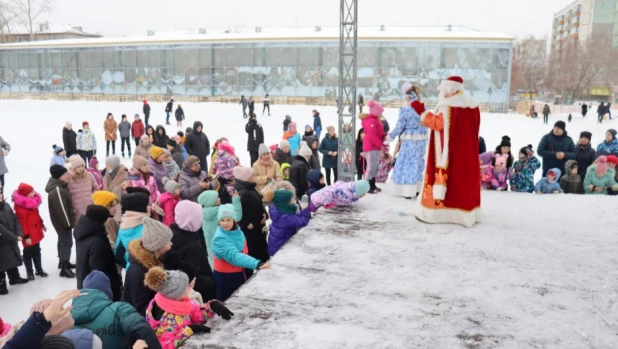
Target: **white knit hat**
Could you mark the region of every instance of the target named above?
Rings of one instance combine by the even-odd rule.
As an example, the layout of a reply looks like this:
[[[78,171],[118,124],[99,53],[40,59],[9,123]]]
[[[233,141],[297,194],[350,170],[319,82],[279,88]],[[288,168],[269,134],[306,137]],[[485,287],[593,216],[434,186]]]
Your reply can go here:
[[[304,157],[308,157],[312,156],[312,150],[308,147],[306,143],[304,143],[300,149],[298,153],[300,155]]]

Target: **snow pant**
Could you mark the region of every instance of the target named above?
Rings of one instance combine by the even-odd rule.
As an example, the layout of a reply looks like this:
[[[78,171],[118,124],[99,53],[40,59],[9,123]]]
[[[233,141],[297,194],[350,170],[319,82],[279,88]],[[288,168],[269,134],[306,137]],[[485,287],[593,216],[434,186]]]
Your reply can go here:
[[[39,243],[29,247],[24,247],[23,252],[23,257],[27,272],[28,276],[33,275],[33,270],[32,265],[34,261],[34,268],[39,274],[43,271],[42,266],[41,252],[40,243]]]
[[[603,120],[603,115],[599,114],[598,117],[598,123],[601,124],[602,124]]]
[[[608,113],[607,113],[610,120],[612,119],[611,112],[612,111],[608,109]]]
[[[4,193],[5,179],[5,175],[3,174],[1,175],[0,176],[0,193],[2,194]]]
[[[268,109],[268,113],[270,116],[271,110],[270,112],[270,107],[269,103],[264,103],[263,110],[263,115],[266,109]]]
[[[145,114],[145,122],[146,128],[149,124],[149,116],[150,116],[149,114]]]
[[[5,272],[0,272],[0,284],[5,284],[6,282],[6,276],[8,275],[9,282],[17,279],[21,278],[19,271],[17,267],[9,269]]]
[[[584,117],[585,119],[587,112],[582,112],[583,119]]]
[[[372,179],[376,176],[379,169],[379,162],[380,150],[372,150],[374,151],[363,152],[366,160],[366,164],[365,177],[364,179],[368,181]]]
[[[543,116],[544,124],[548,124],[548,114],[543,114]]]
[[[65,230],[58,232],[58,239],[57,246],[59,259],[60,263],[68,263],[70,260],[72,246],[73,246],[72,230],[73,229],[69,228]]]
[[[114,140],[109,140],[111,141],[106,141],[106,150],[107,156],[109,156],[109,152],[110,144],[111,142],[112,148],[112,154],[115,155],[115,147],[116,141]]]
[[[251,167],[252,167],[254,163],[258,160],[259,156],[259,154],[258,152],[250,151]]]
[[[334,175],[334,179],[333,183],[337,182],[338,178],[338,169],[336,168],[325,168],[326,176],[326,181],[327,185],[331,186],[331,170]]]
[[[89,165],[89,161],[94,155],[94,151],[92,150],[88,151],[84,150],[78,150],[78,152],[80,156],[84,161],[87,167],[88,163]]]
[[[246,107],[243,107],[243,118],[247,118],[248,116],[247,112]]]
[[[219,272],[215,270],[213,273],[216,284],[216,296],[218,300],[223,302],[227,300],[231,295],[243,285],[250,276],[247,275],[246,271],[234,273],[225,273]]]
[[[128,150],[129,156],[131,155],[131,146],[130,142],[129,137],[123,138],[125,137],[121,137],[121,151],[123,156],[124,156],[125,146],[125,142]]]
[[[169,124],[169,120],[171,112],[166,112],[166,124]]]
[[[134,139],[135,143],[135,147],[137,148],[139,146],[140,142],[140,137],[135,137]]]

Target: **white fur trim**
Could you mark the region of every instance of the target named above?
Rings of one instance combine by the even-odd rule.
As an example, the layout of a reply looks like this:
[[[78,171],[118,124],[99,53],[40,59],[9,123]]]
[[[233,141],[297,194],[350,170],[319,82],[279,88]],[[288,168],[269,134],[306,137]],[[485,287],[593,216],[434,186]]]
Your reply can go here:
[[[389,185],[392,189],[392,195],[398,197],[404,197],[415,198],[420,191],[422,187],[422,182],[415,184],[398,184],[392,183],[392,179]]]
[[[447,187],[443,185],[439,184],[434,184],[433,187],[433,192],[432,194],[434,199],[437,200],[444,200],[446,195]]]
[[[478,103],[474,99],[466,94],[462,91],[462,92],[451,97],[443,99],[439,101],[437,106],[438,108],[443,107],[448,107],[471,108],[478,108]]]
[[[449,150],[450,128],[450,111],[449,107],[439,106],[437,110],[438,115],[440,112],[443,116],[443,124],[444,144],[442,145],[439,131],[435,131],[436,144],[441,146],[435,150],[438,156],[436,166],[442,168],[446,168],[448,162]]]
[[[423,123],[425,118],[425,117],[429,111],[427,110],[425,110],[422,114],[421,112],[420,119],[421,123]]]
[[[442,81],[438,89],[438,91],[442,94],[448,94],[464,90],[464,86],[460,83],[455,81],[447,80],[442,80]]]
[[[475,223],[480,223],[483,219],[483,214],[480,207],[468,212],[456,209],[449,209],[445,208],[439,209],[431,209],[422,205],[422,201],[418,199],[414,209],[415,216],[422,222],[433,224],[457,224],[469,228],[473,227]]]

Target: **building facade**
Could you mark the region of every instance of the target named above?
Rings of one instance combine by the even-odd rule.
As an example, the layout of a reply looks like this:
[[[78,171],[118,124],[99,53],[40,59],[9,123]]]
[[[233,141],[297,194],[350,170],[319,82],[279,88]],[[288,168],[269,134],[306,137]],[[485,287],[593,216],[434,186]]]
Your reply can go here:
[[[90,33],[83,31],[83,27],[64,25],[58,25],[50,26],[49,23],[44,23],[39,26],[39,30],[34,33],[34,41],[41,41],[54,40],[69,39],[92,38],[99,38],[102,36],[94,33]],[[3,41],[11,43],[31,41],[29,32],[21,32],[16,32],[8,33],[0,37]]]
[[[317,28],[304,30],[256,30],[250,33],[229,32],[213,33],[200,30],[200,34],[165,36],[154,35],[138,38],[110,38],[50,41],[0,45],[0,94],[73,94],[195,96],[209,97],[222,96],[283,96],[336,98],[339,80],[339,34],[336,28],[328,29]],[[359,28],[358,91],[367,98],[389,100],[402,98],[400,88],[405,82],[417,83],[422,89],[425,100],[438,100],[437,88],[441,80],[451,75],[461,75],[466,81],[466,88],[479,102],[490,105],[492,109],[507,108],[509,93],[513,37],[500,34],[479,32],[451,26],[439,28]]]

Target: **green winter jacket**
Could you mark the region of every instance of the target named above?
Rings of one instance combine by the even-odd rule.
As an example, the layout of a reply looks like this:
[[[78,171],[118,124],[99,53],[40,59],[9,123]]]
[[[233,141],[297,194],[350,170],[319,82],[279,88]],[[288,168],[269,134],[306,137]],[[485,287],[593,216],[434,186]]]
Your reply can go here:
[[[212,269],[214,268],[213,255],[213,241],[215,233],[218,227],[218,216],[219,206],[215,206],[219,194],[216,191],[208,190],[199,195],[197,202],[203,206],[203,222],[202,227],[206,245],[209,263]],[[238,218],[236,221],[240,221],[242,214],[242,208],[239,196],[234,196],[232,199],[232,203],[235,209]]]
[[[603,178],[599,178],[596,173],[596,165],[592,165],[588,168],[584,183],[584,188],[585,194],[602,195],[608,195],[608,188],[618,189],[618,185],[615,180],[615,170],[610,168],[607,169],[607,172]],[[596,187],[603,187],[603,192],[598,192],[589,188],[590,184]]]
[[[72,303],[73,308],[70,313],[74,320],[74,329],[89,329],[101,339],[104,348],[122,348],[129,347],[136,341],[140,339],[144,340],[147,344],[149,348],[162,348],[154,332],[143,316],[138,313],[132,305],[122,302],[112,302],[103,291],[92,289],[81,289],[81,293],[86,295],[75,298]],[[130,344],[126,342],[128,337],[130,340]]]

